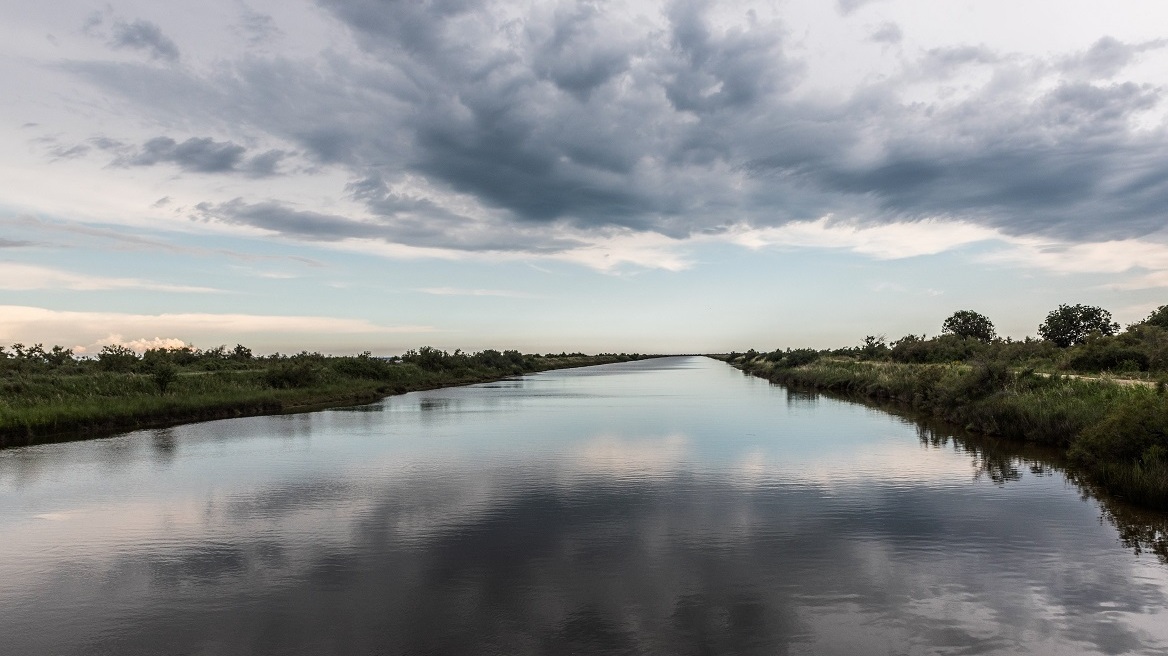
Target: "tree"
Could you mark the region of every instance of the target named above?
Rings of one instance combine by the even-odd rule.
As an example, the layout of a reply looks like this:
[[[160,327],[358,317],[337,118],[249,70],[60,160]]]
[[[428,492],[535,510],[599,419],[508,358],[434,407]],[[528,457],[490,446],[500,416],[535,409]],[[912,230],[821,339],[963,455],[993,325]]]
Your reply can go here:
[[[118,344],[104,346],[98,354],[98,363],[100,368],[107,371],[124,372],[128,372],[133,370],[137,364],[138,360],[137,354],[129,348]]]
[[[942,327],[942,334],[953,334],[961,337],[977,339],[984,342],[991,342],[996,336],[995,327],[988,317],[972,310],[961,310],[956,312],[944,321]]]
[[[1060,304],[1058,309],[1050,312],[1038,329],[1040,336],[1060,347],[1066,347],[1084,343],[1091,334],[1114,335],[1119,329],[1119,324],[1113,321],[1110,313],[1102,308],[1078,304],[1073,306]]]
[[[864,342],[859,348],[861,355],[866,358],[875,358],[885,354],[888,350],[885,335],[879,335],[877,336],[869,335],[864,338]]]
[[[1143,322],[1148,325],[1156,326],[1162,328],[1168,329],[1168,305],[1162,305],[1152,312]]]

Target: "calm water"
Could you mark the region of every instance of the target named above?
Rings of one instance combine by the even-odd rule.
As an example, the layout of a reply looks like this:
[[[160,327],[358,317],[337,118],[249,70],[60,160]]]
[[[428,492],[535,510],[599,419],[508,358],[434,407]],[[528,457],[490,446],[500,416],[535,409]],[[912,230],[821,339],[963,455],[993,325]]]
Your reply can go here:
[[[909,421],[854,404],[791,394],[704,357],[669,359],[540,374],[506,382],[412,394],[349,410],[212,422],[103,440],[0,451],[0,652],[14,654],[699,654],[1164,653],[1168,648],[1168,564],[1125,543],[1103,507],[1040,463],[991,459],[977,450],[933,439]]]

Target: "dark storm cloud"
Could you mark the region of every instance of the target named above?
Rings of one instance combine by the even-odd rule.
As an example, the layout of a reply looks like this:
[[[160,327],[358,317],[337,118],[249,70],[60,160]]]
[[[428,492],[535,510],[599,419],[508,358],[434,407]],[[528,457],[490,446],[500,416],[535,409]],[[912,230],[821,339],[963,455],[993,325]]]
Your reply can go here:
[[[161,114],[216,125],[226,122],[282,142],[321,168],[333,167],[350,173],[349,195],[365,206],[366,219],[318,214],[286,203],[245,201],[215,216],[310,238],[373,237],[417,245],[479,249],[515,239],[508,249],[560,249],[562,229],[650,231],[677,237],[720,231],[728,224],[773,225],[831,215],[873,222],[941,217],[977,222],[1012,233],[1083,239],[1129,238],[1163,228],[1168,198],[1168,142],[1161,131],[1136,132],[1133,120],[1162,104],[1161,88],[1108,80],[1156,44],[1101,40],[1068,57],[1046,62],[965,44],[921,52],[898,73],[860,87],[843,100],[813,100],[791,93],[804,78],[805,65],[788,51],[784,27],[743,13],[740,25],[711,20],[708,1],[669,2],[652,28],[602,4],[544,3],[519,15],[490,0],[319,0],[319,5],[349,28],[366,57],[346,58],[330,52],[317,59],[243,58],[208,74],[140,64],[77,62],[64,67]],[[246,160],[240,145],[210,142],[160,142],[133,154],[145,162],[172,162],[188,170],[268,174],[281,158],[275,151]],[[908,83],[961,89],[976,71],[990,80],[966,93],[926,101],[902,95]],[[896,43],[902,36],[893,24],[872,34],[879,43]],[[838,3],[845,13],[863,4],[853,0]]]
[[[296,209],[277,202],[246,203],[241,198],[219,204],[201,203],[196,206],[195,220],[209,220],[264,229],[294,239],[329,242],[350,239],[364,239],[407,244],[419,247],[445,248],[469,251],[554,253],[582,245],[577,241],[524,231],[507,222],[487,222],[471,220],[435,207],[426,199],[377,194],[363,199],[378,217],[371,220],[358,220],[342,215]]]
[[[225,222],[256,227],[315,241],[335,241],[350,238],[374,238],[380,235],[378,226],[354,220],[341,216],[309,211],[295,210],[273,202],[249,204],[239,199],[219,204],[201,203],[195,207],[201,217],[217,219]]]
[[[217,142],[210,138],[192,138],[180,143],[169,137],[158,137],[149,140],[140,147],[124,153],[114,163],[119,166],[151,166],[164,163],[173,164],[186,171],[205,173],[219,173],[240,172],[257,177],[276,175],[276,167],[287,154],[280,150],[271,150],[245,159],[246,148],[231,142]],[[111,142],[110,148],[126,149],[115,142]]]
[[[149,166],[164,162],[173,163],[186,170],[202,172],[221,172],[233,170],[240,161],[247,150],[243,147],[230,142],[218,143],[209,138],[192,138],[180,143],[168,137],[157,137],[146,142],[135,155],[119,162],[127,166]]]
[[[159,26],[149,21],[143,20],[136,20],[129,22],[118,21],[114,23],[111,29],[111,45],[118,48],[125,48],[141,50],[149,54],[152,58],[170,61],[177,61],[180,55],[177,45],[163,33]]]

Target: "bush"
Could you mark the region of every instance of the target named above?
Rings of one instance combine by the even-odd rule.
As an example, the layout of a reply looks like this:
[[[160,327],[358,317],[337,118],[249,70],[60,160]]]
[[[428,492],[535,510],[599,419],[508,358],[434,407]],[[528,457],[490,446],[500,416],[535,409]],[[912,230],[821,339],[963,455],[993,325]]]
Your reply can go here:
[[[968,361],[983,354],[989,347],[978,339],[964,337],[954,334],[950,334],[930,339],[908,335],[893,343],[890,355],[894,361],[908,363],[943,363]]]
[[[338,373],[349,377],[372,380],[381,380],[387,376],[391,365],[380,359],[372,357],[368,351],[354,357],[341,357],[329,359],[332,369]]]
[[[1150,360],[1149,355],[1136,346],[1125,344],[1113,338],[1100,338],[1090,340],[1085,344],[1076,348],[1068,354],[1065,365],[1069,370],[1085,372],[1128,372],[1149,370]]]
[[[310,359],[294,357],[286,361],[276,364],[265,372],[264,379],[267,385],[277,389],[300,388],[309,387],[318,383],[322,377],[322,372],[320,367]]]
[[[1168,397],[1148,390],[1118,404],[1099,423],[1086,429],[1074,443],[1070,451],[1071,457],[1082,464],[1096,464],[1102,462],[1138,462],[1144,464],[1168,463],[1165,457],[1168,453]]]
[[[797,367],[813,363],[820,358],[820,352],[814,349],[803,348],[794,350],[788,349],[784,354],[780,366],[790,368]]]
[[[151,374],[152,380],[158,388],[160,393],[165,394],[173,382],[177,379],[178,375],[177,369],[173,365],[168,362],[164,362],[153,367]]]

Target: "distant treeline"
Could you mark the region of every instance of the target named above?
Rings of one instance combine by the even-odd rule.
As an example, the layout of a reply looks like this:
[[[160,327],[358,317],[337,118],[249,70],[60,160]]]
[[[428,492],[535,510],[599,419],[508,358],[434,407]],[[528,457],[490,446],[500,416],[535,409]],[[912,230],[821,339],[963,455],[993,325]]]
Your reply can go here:
[[[173,366],[189,370],[210,371],[266,367],[275,363],[306,361],[346,366],[358,361],[366,368],[405,362],[427,370],[452,370],[481,368],[514,369],[517,373],[539,367],[541,360],[594,357],[625,361],[646,358],[639,353],[603,353],[592,356],[580,352],[553,354],[524,354],[516,350],[501,351],[490,349],[472,353],[457,349],[452,353],[429,346],[409,350],[399,356],[375,357],[368,351],[355,356],[334,356],[305,351],[295,354],[254,355],[252,349],[239,344],[230,349],[225,345],[201,350],[192,346],[153,348],[140,353],[120,344],[103,346],[94,356],[80,355],[58,345],[47,349],[40,343],[29,345],[17,343],[7,347],[0,345],[0,375],[17,375],[25,373],[81,373],[91,371],[151,373],[161,366]]]
[[[821,350],[804,348],[728,354],[727,360],[747,372],[793,387],[817,389],[897,404],[947,420],[974,432],[1029,441],[1063,449],[1076,474],[1116,495],[1142,505],[1168,510],[1168,394],[1164,388],[1168,367],[1168,306],[1161,306],[1147,318],[1121,330],[1106,311],[1096,307],[1063,305],[1049,314],[1039,329],[1040,338],[1019,341],[997,338],[987,317],[968,310],[956,313],[942,324],[942,334],[932,338],[910,335],[889,344],[879,337],[869,335],[859,346]]]
[[[477,382],[543,370],[627,361],[651,357],[638,354],[523,354],[516,350],[446,351],[426,346],[389,358],[374,357],[368,352],[353,356],[329,356],[319,353],[257,356],[246,346],[221,346],[205,350],[189,347],[150,349],[141,354],[120,345],[105,346],[95,357],[77,357],[67,348],[16,344],[0,350],[0,446],[24,445],[47,440],[77,439],[137,428],[235,416],[265,414],[369,402],[390,394]]]
[[[1144,319],[1122,330],[1107,311],[1094,306],[1060,305],[1039,327],[1039,336],[1018,340],[997,337],[992,321],[971,309],[957,312],[942,324],[941,334],[932,337],[910,334],[889,343],[883,335],[868,335],[860,345],[831,349],[790,348],[764,352],[731,353],[729,357],[737,362],[761,357],[779,367],[796,367],[826,356],[859,360],[934,364],[960,362],[993,361],[1016,367],[1087,374],[1109,373],[1142,378],[1168,373],[1168,305],[1160,307]]]

